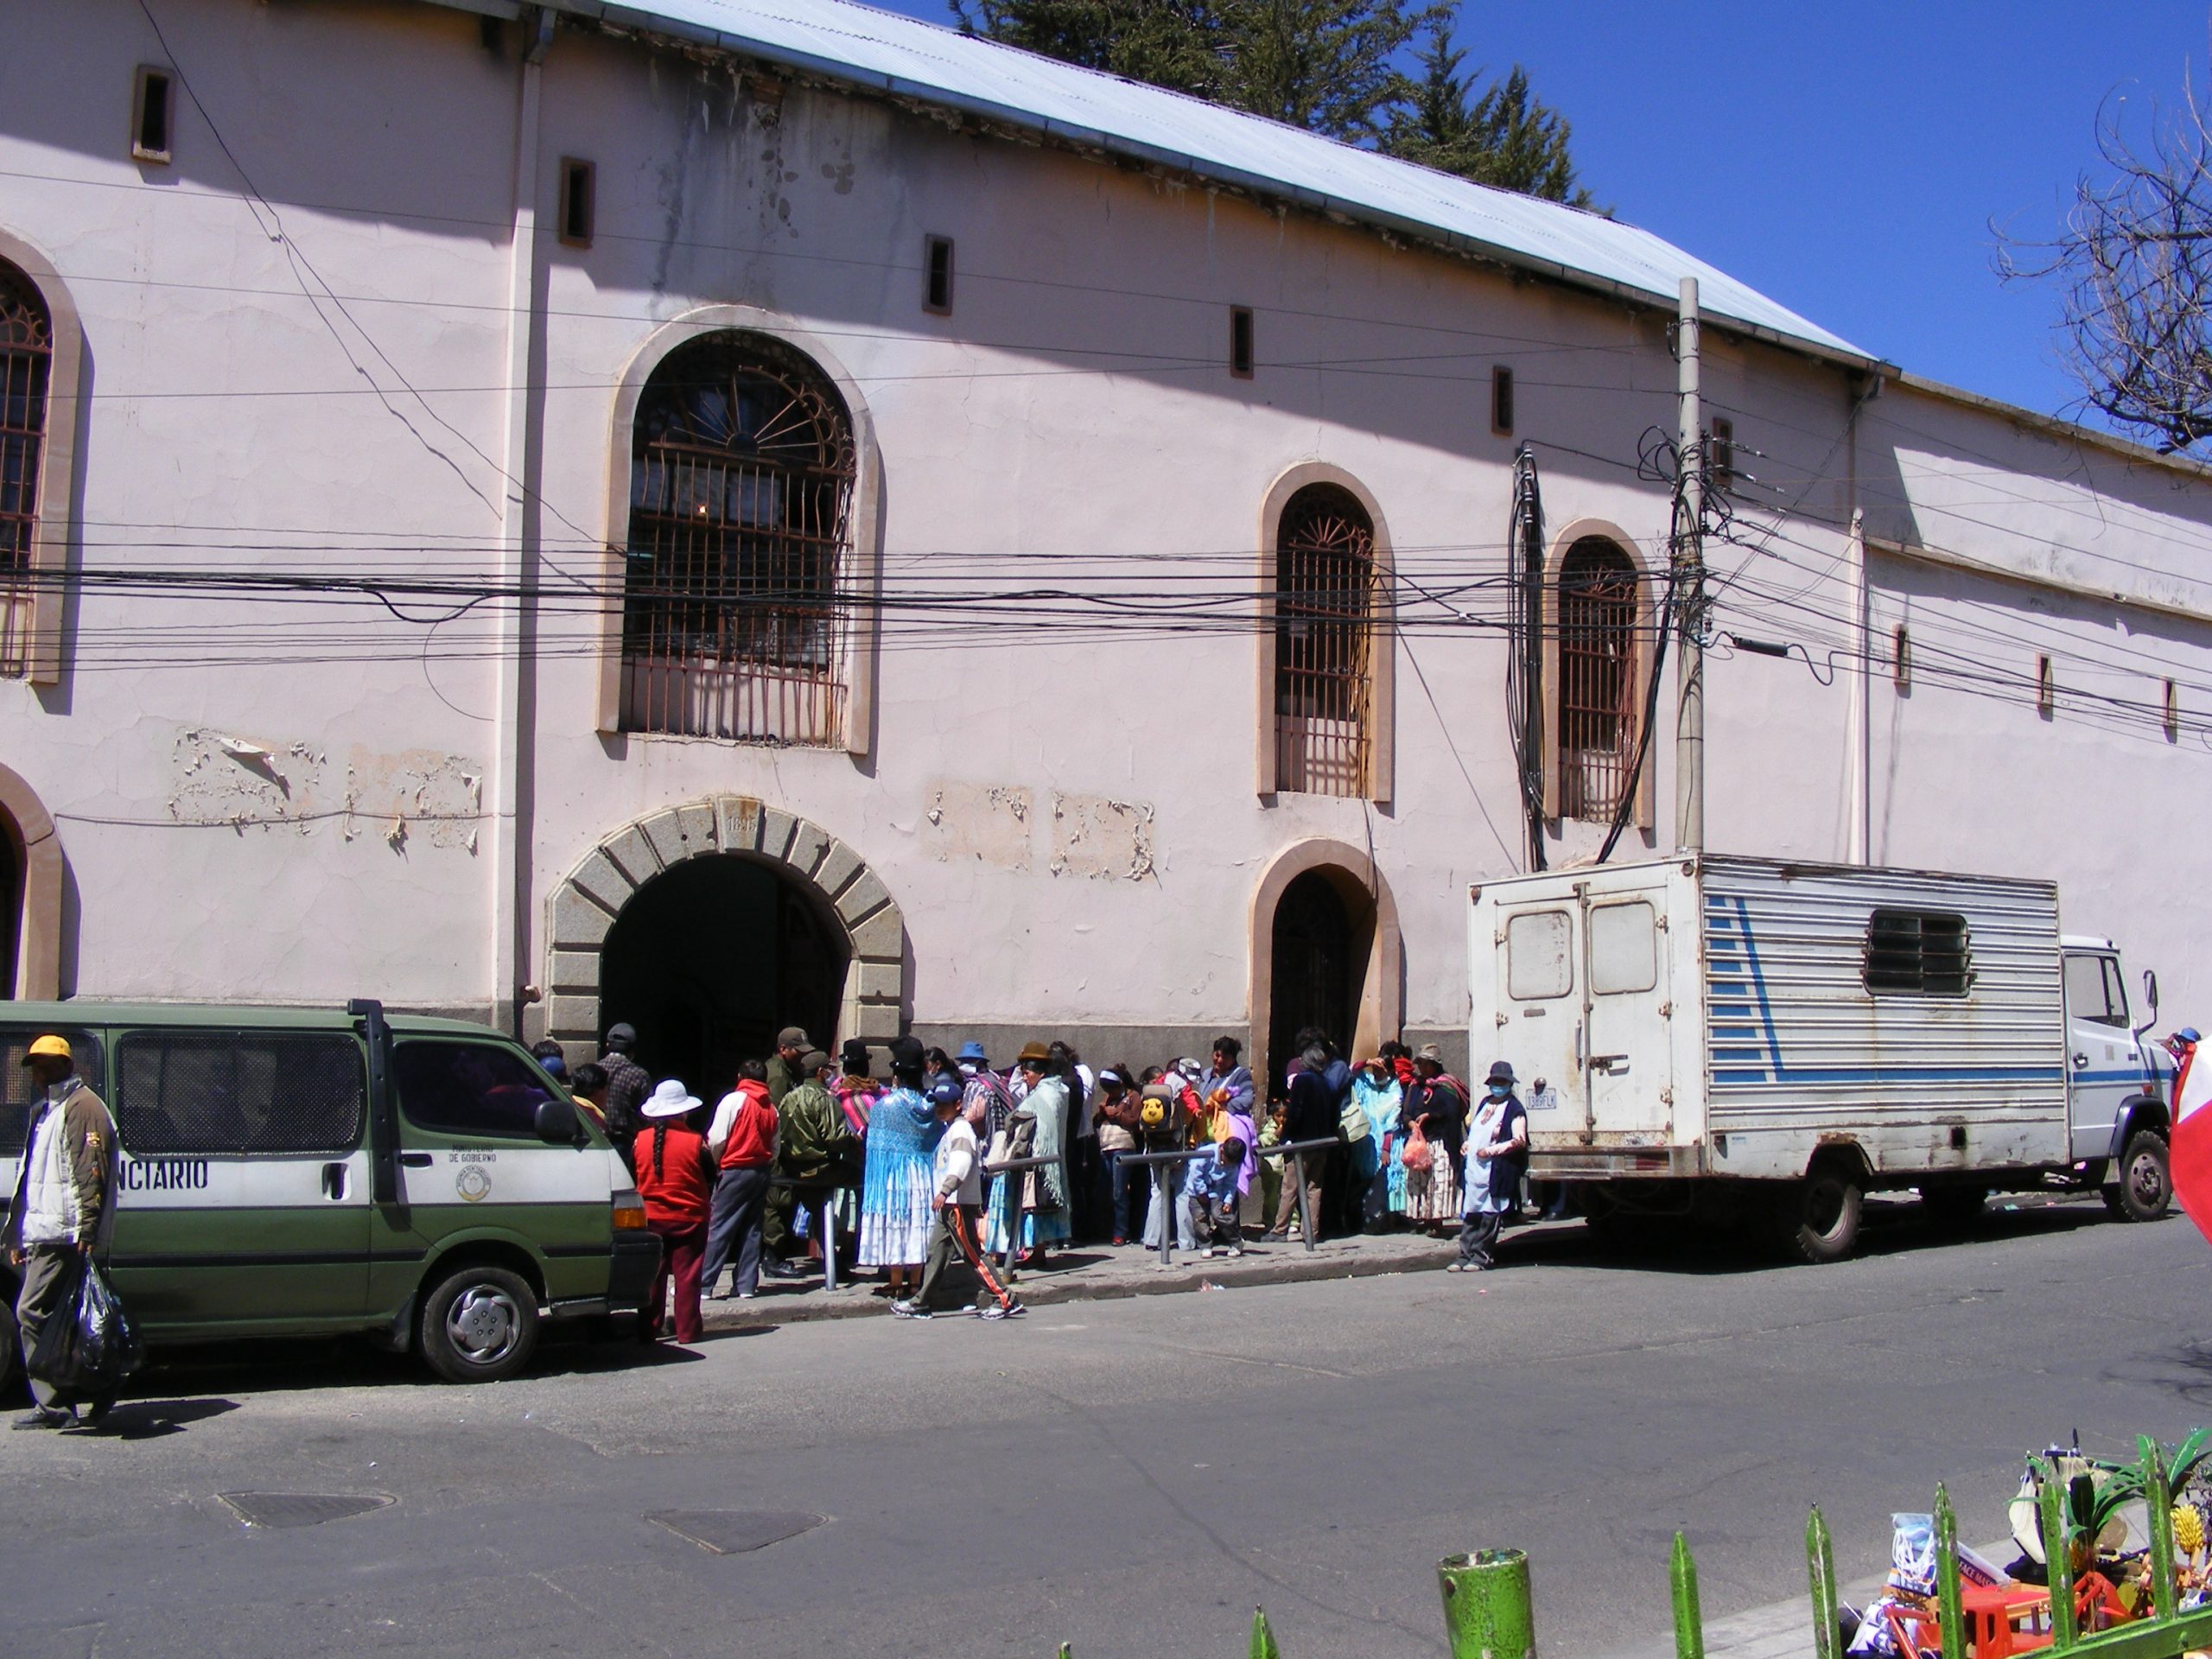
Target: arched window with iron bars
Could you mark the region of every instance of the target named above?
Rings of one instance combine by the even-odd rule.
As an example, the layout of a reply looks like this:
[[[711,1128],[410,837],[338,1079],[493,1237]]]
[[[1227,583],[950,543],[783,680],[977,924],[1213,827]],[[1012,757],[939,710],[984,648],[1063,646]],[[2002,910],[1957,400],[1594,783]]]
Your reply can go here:
[[[0,260],[0,672],[13,677],[26,672],[26,638],[30,622],[29,584],[40,508],[40,482],[48,423],[53,344],[51,315],[35,285],[16,266]]]
[[[1367,792],[1372,767],[1373,632],[1376,575],[1375,530],[1368,512],[1349,491],[1332,484],[1313,484],[1298,491],[1285,505],[1279,523],[1275,554],[1275,785],[1282,791],[1357,797]]]
[[[1604,537],[1584,537],[1572,544],[1560,564],[1556,578],[1557,655],[1556,718],[1560,815],[1565,818],[1603,821],[1613,817],[1634,782],[1632,772],[1639,728],[1637,638],[1638,595],[1637,564],[1623,549]]]
[[[635,416],[624,604],[621,723],[624,729],[833,747],[843,741],[850,617],[844,591],[849,565],[856,455],[850,414],[827,377],[803,354],[769,337],[732,331],[700,336],[671,351],[647,380]]]

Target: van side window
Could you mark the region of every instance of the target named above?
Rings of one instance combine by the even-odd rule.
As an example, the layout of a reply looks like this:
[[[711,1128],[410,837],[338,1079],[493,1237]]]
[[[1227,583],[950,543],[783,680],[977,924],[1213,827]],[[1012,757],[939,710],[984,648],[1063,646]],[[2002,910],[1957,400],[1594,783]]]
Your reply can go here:
[[[2071,1019],[2123,1028],[2128,1024],[2124,990],[2120,983],[2116,966],[2107,957],[2091,955],[2069,955],[2064,961],[2064,986],[2066,1009]]]
[[[537,1140],[536,1115],[538,1105],[554,1096],[542,1071],[523,1055],[488,1043],[418,1039],[400,1042],[395,1050],[394,1073],[401,1109],[410,1123],[418,1128],[462,1136],[487,1136]]]
[[[1506,923],[1508,995],[1517,1001],[1566,996],[1573,987],[1569,918],[1565,911],[1544,911],[1515,914]]]
[[[30,1043],[45,1031],[22,1029],[0,1032],[0,1065],[5,1065],[4,1076],[0,1076],[0,1157],[13,1156],[23,1151],[30,1115],[41,1091],[22,1063]],[[82,1031],[63,1028],[56,1032],[70,1043],[80,1077],[97,1090],[103,1086],[102,1050],[99,1039]]]
[[[1863,980],[1868,992],[1959,996],[1967,995],[1973,981],[1969,933],[1966,918],[1955,913],[1878,907],[1870,917],[1863,963]]]
[[[171,1154],[224,1155],[340,1154],[350,1151],[359,1141],[365,1098],[365,1068],[359,1044],[351,1035],[210,1031],[164,1031],[129,1033],[118,1041],[115,1110],[124,1148],[135,1155]]]

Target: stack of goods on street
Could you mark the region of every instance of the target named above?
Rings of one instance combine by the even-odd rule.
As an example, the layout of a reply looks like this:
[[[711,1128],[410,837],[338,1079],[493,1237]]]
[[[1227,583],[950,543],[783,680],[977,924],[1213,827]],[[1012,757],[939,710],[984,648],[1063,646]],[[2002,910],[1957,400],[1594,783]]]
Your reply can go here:
[[[2018,1557],[2004,1567],[1964,1543],[1955,1546],[1963,1646],[1958,1659],[1999,1659],[2195,1613],[2212,1615],[2212,1431],[2198,1429],[2174,1449],[2145,1440],[2142,1461],[2125,1464],[2084,1454],[2076,1445],[2032,1456],[2007,1515]],[[1894,1514],[1891,1564],[1881,1592],[1864,1611],[1838,1610],[1847,1654],[1877,1659],[1935,1659],[1943,1652],[1937,1516],[1925,1513]],[[2067,1591],[2072,1615],[2054,1619],[2047,1529],[2067,1541],[2058,1580]],[[2162,1553],[2171,1559],[2172,1602],[2162,1613],[2158,1563]],[[2201,1642],[2184,1649],[2191,1656],[2207,1651]],[[2162,1516],[2151,1513],[2155,1500],[2164,1500]],[[2185,1651],[2161,1645],[2160,1654]]]

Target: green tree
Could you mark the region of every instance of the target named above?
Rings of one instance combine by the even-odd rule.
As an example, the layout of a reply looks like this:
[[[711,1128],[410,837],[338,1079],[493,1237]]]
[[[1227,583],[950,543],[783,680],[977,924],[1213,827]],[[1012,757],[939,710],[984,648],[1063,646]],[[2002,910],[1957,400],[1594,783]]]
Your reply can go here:
[[[1525,69],[1516,64],[1505,79],[1475,94],[1475,75],[1461,72],[1466,51],[1451,45],[1448,24],[1438,19],[1429,23],[1427,39],[1418,57],[1422,74],[1393,111],[1381,144],[1389,154],[1486,184],[1587,209],[1595,205],[1589,191],[1580,186],[1570,153],[1571,124],[1560,115],[1534,99]]]
[[[1477,92],[1477,76],[1462,71],[1465,53],[1450,45],[1457,0],[952,0],[954,13],[965,30],[1054,58],[1199,97],[1489,184],[1585,207],[1592,206],[1569,156],[1569,123],[1534,98],[1523,68]],[[1411,77],[1402,65],[1406,48],[1425,36]]]
[[[1065,61],[1217,101],[1226,101],[1232,35],[1218,8],[1209,0],[953,0],[953,12],[965,31]]]
[[[1418,32],[1449,16],[1446,0],[954,0],[954,14],[966,30],[1056,58],[1177,90],[1351,142],[1377,143],[1409,85],[1396,60]]]

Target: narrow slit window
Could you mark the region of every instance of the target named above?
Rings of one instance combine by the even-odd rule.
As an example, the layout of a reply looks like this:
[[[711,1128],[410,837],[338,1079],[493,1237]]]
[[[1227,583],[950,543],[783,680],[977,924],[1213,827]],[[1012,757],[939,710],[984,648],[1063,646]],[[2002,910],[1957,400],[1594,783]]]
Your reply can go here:
[[[2177,741],[2178,737],[2179,715],[2177,683],[2169,678],[2164,683],[2163,705],[2163,722],[2164,735],[2169,742]]]
[[[1925,995],[1964,996],[1970,991],[1974,977],[1967,918],[1957,913],[1878,908],[1870,916],[1863,959],[1863,982],[1868,992]]]
[[[2036,705],[2038,715],[2047,719],[2055,714],[2056,687],[2053,659],[2048,655],[2039,655],[2037,658]]]
[[[1235,377],[1249,378],[1253,376],[1255,368],[1254,345],[1254,317],[1250,308],[1232,307],[1230,313],[1230,372]]]
[[[565,157],[561,163],[561,194],[559,240],[565,245],[588,249],[593,242],[595,207],[595,166],[592,162]]]
[[[1909,693],[1912,688],[1912,673],[1913,670],[1911,640],[1908,628],[1899,626],[1894,631],[1892,652],[1892,674],[1894,687],[1901,694]]]
[[[950,315],[952,309],[954,245],[950,238],[931,235],[926,239],[925,310],[936,315]]]
[[[1492,431],[1498,435],[1512,435],[1515,423],[1514,373],[1511,368],[1499,365],[1492,370]]]
[[[1712,489],[1721,493],[1732,493],[1737,485],[1736,449],[1732,420],[1717,417],[1711,424],[1709,474]]]
[[[134,93],[131,153],[135,160],[165,164],[172,160],[171,130],[173,109],[171,73],[153,67],[140,67],[137,72]]]

